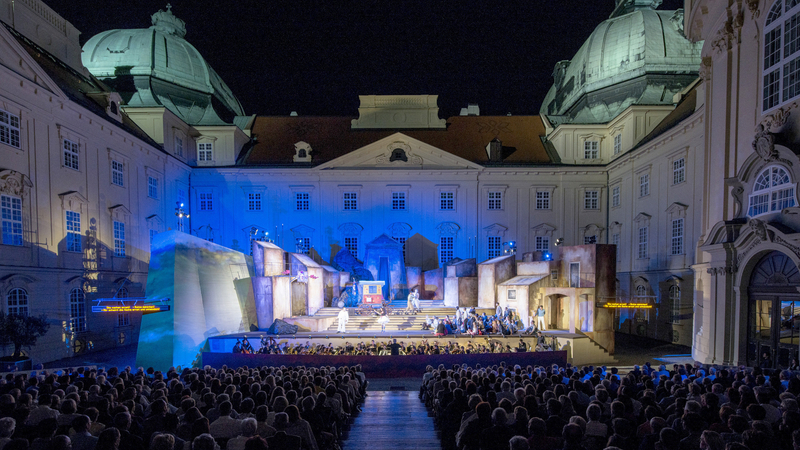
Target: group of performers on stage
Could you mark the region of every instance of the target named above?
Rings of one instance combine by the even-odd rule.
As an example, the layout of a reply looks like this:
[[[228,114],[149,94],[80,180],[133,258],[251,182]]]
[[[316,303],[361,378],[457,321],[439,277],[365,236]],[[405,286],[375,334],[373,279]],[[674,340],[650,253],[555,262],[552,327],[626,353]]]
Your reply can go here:
[[[441,319],[435,316],[431,318],[426,315],[426,322],[422,325],[422,329],[431,331],[438,336],[442,336],[451,334],[490,335],[534,334],[536,330],[544,330],[544,314],[535,327],[532,320],[530,326],[526,327],[517,312],[507,307],[503,308],[498,305],[495,315],[489,315],[485,313],[479,315],[474,307],[468,308],[457,308],[453,319],[448,315]],[[536,313],[540,310],[544,313],[544,309],[540,306]]]

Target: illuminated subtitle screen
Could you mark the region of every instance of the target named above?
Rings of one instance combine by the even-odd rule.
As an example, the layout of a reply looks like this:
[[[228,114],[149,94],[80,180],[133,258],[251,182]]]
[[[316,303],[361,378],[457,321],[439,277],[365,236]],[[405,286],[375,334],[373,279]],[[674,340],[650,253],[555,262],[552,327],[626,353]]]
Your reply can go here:
[[[604,303],[601,307],[610,308],[636,308],[649,309],[653,308],[653,304],[643,303]]]
[[[143,305],[129,305],[123,306],[119,305],[97,306],[92,306],[92,312],[97,313],[101,313],[105,312],[112,313],[119,313],[134,312],[149,313],[169,311],[170,309],[170,305],[164,305],[147,304]]]

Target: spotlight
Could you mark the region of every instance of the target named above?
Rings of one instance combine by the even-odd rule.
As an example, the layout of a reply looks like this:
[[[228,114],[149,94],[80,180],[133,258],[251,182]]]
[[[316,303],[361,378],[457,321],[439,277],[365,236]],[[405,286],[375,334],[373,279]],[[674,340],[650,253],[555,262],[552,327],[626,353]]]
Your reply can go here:
[[[543,255],[543,259],[546,261],[550,261],[552,258],[552,254],[549,252],[544,252]]]
[[[563,244],[563,238],[557,238],[555,242],[555,245],[558,246]]]

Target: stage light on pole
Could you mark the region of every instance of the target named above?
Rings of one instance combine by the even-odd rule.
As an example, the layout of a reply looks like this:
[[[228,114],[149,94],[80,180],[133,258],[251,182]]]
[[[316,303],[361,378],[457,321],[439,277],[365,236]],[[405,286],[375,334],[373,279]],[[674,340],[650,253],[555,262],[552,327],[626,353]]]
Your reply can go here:
[[[555,246],[558,246],[563,244],[563,238],[557,238],[555,242]]]
[[[184,209],[184,203],[180,202],[176,202],[177,207],[175,209],[175,214],[178,220],[178,227],[179,231],[184,232],[184,218],[187,219],[191,217]]]

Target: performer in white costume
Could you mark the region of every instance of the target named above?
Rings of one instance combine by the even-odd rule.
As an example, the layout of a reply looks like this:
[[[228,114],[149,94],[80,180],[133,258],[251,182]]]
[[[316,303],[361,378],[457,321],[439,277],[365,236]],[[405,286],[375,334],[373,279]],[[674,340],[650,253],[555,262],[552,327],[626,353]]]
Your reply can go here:
[[[546,330],[545,323],[545,312],[544,308],[540,305],[536,311],[535,314],[536,314],[537,322],[537,326],[539,330]]]
[[[349,313],[347,308],[343,307],[338,314],[338,324],[337,333],[342,333],[346,332],[346,326],[349,319]]]

